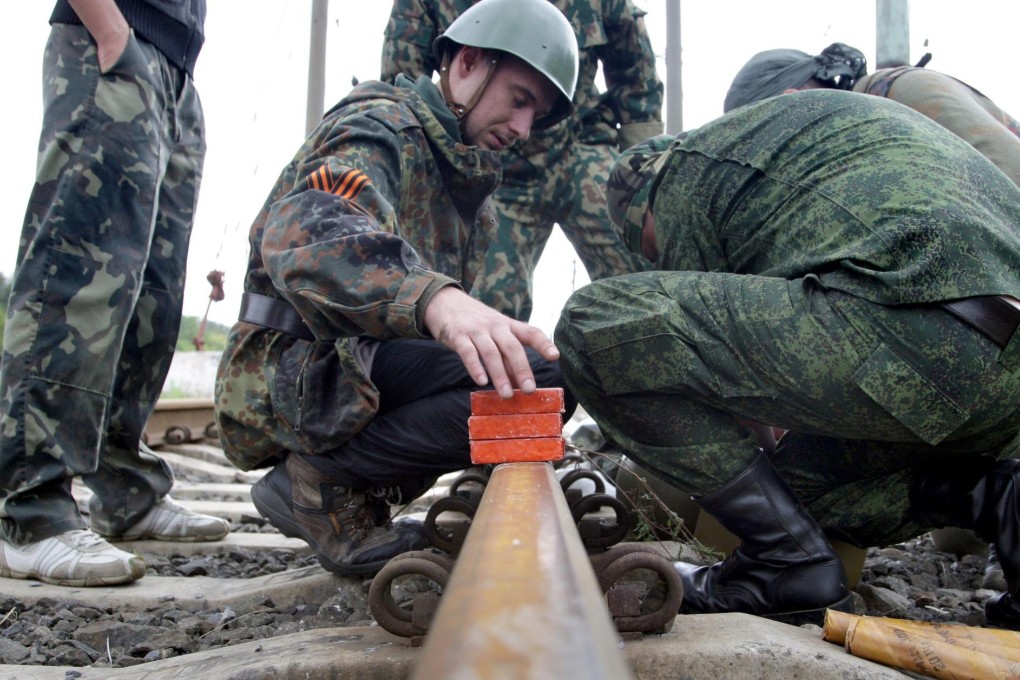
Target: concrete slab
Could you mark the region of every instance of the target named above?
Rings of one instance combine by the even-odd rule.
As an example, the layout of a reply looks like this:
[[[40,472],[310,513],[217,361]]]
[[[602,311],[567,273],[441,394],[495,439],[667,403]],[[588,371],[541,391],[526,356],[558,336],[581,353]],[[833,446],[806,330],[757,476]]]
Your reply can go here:
[[[197,499],[213,499],[221,501],[250,501],[250,491],[251,485],[246,483],[227,482],[223,483],[194,483],[176,479],[172,491],[172,497],[179,501],[187,501]]]
[[[266,472],[265,470],[253,471],[243,471],[226,464],[212,462],[195,458],[191,456],[173,452],[162,448],[157,454],[162,458],[176,471],[187,472],[200,477],[202,482],[216,482],[223,483],[236,482],[252,484],[260,479]]]
[[[223,450],[219,447],[206,444],[191,442],[193,443],[173,444],[165,443],[153,451],[159,455],[166,453],[173,453],[199,460],[203,460],[223,465],[232,468],[234,467],[227,458]]]
[[[206,542],[175,542],[150,540],[117,542],[117,548],[143,555],[160,555],[177,554],[188,555],[221,554],[227,553],[236,548],[243,548],[251,550],[271,551],[277,549],[288,549],[300,554],[309,554],[312,550],[305,541],[295,538],[289,538],[277,533],[253,533],[231,532],[220,541]]]
[[[180,503],[196,512],[223,518],[235,522],[245,516],[258,518],[262,517],[252,502],[248,501],[241,502],[233,501],[203,500],[187,500]]]
[[[841,647],[822,641],[818,633],[741,614],[682,616],[670,634],[625,643],[624,652],[637,680],[786,680],[790,678],[810,678],[814,680],[903,680],[909,676],[890,668],[848,655]],[[0,680],[65,680],[71,670],[82,680],[176,680],[180,678],[267,680],[333,680],[337,678],[356,678],[360,680],[402,680],[410,677],[421,649],[376,627],[318,629],[149,663],[128,669],[11,666],[0,664]],[[538,675],[518,680],[549,680]]]
[[[186,493],[184,498],[178,496],[177,489],[184,483],[176,482],[170,495],[186,507],[196,512],[224,518],[236,522],[243,516],[260,517],[259,513],[250,500],[250,484],[226,483],[220,485],[236,489],[235,496],[246,496],[245,500],[234,501],[214,500],[196,500],[187,498],[190,494]],[[93,495],[91,489],[76,480],[72,485],[72,492],[81,513],[86,516],[89,514],[88,503]]]
[[[745,614],[683,615],[677,618],[670,633],[660,636],[645,636],[638,640],[625,642],[625,653],[637,677],[641,680],[683,679],[688,680],[786,680],[792,678],[810,678],[814,680],[902,680],[908,676],[897,670],[850,655],[840,646],[823,641],[818,627],[800,628]]]
[[[307,604],[320,604],[338,593],[341,585],[348,584],[352,581],[328,572],[317,565],[249,579],[221,579],[200,576],[188,577],[165,577],[148,575],[136,582],[121,586],[78,588],[57,586],[29,580],[3,579],[3,590],[5,595],[16,598],[27,604],[32,604],[45,597],[61,600],[71,600],[98,607],[119,607],[131,610],[141,610],[156,606],[170,598],[184,607],[198,610],[222,607],[228,605],[239,606],[262,601],[267,597],[279,606],[290,603],[300,596]],[[7,680],[1,673],[0,680]]]

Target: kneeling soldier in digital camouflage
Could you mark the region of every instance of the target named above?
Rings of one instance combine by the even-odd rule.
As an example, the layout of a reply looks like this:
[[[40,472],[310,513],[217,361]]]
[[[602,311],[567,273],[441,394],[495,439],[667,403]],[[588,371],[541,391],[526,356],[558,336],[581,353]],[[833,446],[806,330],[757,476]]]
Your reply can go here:
[[[482,0],[453,23],[434,45],[446,64],[438,87],[428,78],[362,83],[330,111],[283,172],[250,231],[251,252],[239,322],[233,327],[218,373],[216,391],[217,421],[226,455],[241,469],[274,466],[251,490],[255,507],[285,534],[307,540],[327,570],[350,576],[372,576],[394,555],[424,546],[422,524],[414,521],[391,522],[391,506],[415,498],[444,473],[469,466],[470,391],[488,385],[509,397],[513,388],[562,387],[555,346],[539,329],[504,316],[469,296],[494,228],[486,200],[501,178],[497,151],[569,115],[577,74],[577,46],[570,25],[560,12],[545,0]]]
[[[724,562],[705,567],[676,563],[684,588],[683,613],[744,612],[792,622],[820,622],[825,608],[850,609],[846,572],[826,536],[862,547],[894,543],[946,525],[973,529],[1000,552],[1009,589],[986,602],[988,622],[1015,627],[1020,623],[1020,450],[1020,190],[973,147],[915,111],[880,98],[817,88],[747,105],[678,138],[656,137],[625,152],[614,168],[608,190],[611,212],[629,247],[655,263],[656,270],[599,281],[577,291],[566,304],[555,333],[566,383],[603,430],[643,467],[685,492],[742,542]],[[761,450],[757,422],[788,430],[770,455]]]

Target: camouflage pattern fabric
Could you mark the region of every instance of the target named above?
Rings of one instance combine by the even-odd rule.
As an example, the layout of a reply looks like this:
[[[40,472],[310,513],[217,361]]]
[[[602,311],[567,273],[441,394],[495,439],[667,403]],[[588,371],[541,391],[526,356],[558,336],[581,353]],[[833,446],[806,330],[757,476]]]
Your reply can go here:
[[[641,252],[641,233],[655,182],[664,163],[668,161],[668,156],[664,153],[675,140],[675,136],[662,134],[649,139],[622,152],[612,168],[606,189],[609,216],[615,226],[623,235],[624,244],[635,253]]]
[[[431,296],[443,286],[458,285],[469,291],[476,279],[494,222],[486,200],[500,179],[498,154],[464,144],[437,87],[425,76],[413,82],[400,76],[396,86],[370,81],[360,84],[325,116],[281,175],[249,231],[250,253],[244,290],[285,300],[297,311],[317,340],[311,342],[242,321],[234,325],[219,367],[215,391],[217,421],[225,453],[242,470],[272,464],[291,451],[313,455],[335,450],[364,428],[379,409],[379,394],[362,361],[366,339],[427,338],[422,316]]]
[[[44,55],[44,116],[37,175],[21,236],[6,326],[0,391],[3,425],[0,437],[0,516],[5,537],[16,543],[31,542],[85,526],[70,493],[70,477],[80,474],[95,493],[90,510],[93,529],[115,536],[136,522],[173,484],[169,467],[139,444],[145,423],[159,395],[172,358],[179,327],[189,238],[200,184],[205,147],[202,107],[193,83],[149,43],[131,36],[124,54],[108,72],[100,75],[95,45],[84,27],[54,24]]]
[[[756,456],[757,442],[733,415],[787,429],[773,462],[828,534],[862,546],[894,542],[923,532],[909,513],[908,490],[914,470],[937,458],[969,465],[975,456],[1006,457],[1020,454],[1020,332],[1003,349],[932,302],[960,297],[1020,293],[1020,190],[962,140],[905,107],[840,91],[812,90],[748,105],[687,134],[673,145],[652,203],[660,254],[655,270],[596,282],[576,292],[566,304],[555,334],[565,381],[605,435],[657,476],[695,497],[713,492],[744,469]]]
[[[510,148],[502,154],[503,182],[492,197],[500,226],[472,294],[503,313],[527,321],[533,306],[532,274],[555,222],[559,224],[593,280],[646,269],[648,264],[625,249],[607,216],[604,189],[607,174],[619,150],[660,133],[663,87],[655,69],[655,57],[642,19],[644,13],[627,0],[556,0],[552,3],[563,12],[575,29],[580,51],[580,71],[574,100],[576,115],[546,131],[534,132],[527,142]],[[473,4],[473,0],[396,0],[386,30],[382,59],[382,80],[391,80],[398,72],[413,76],[432,74],[440,66],[432,51],[432,42],[458,15]],[[601,62],[607,91],[600,93],[595,79]]]
[[[854,91],[887,98],[912,108],[950,130],[969,143],[990,160],[1020,186],[1020,123],[981,93],[965,83],[949,76],[922,68],[904,66],[880,70],[866,76],[854,85]]]

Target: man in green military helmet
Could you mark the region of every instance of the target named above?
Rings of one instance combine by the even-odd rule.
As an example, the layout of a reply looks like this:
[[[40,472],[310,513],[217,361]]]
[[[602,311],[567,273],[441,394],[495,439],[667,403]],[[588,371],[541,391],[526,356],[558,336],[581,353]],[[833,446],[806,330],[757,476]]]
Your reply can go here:
[[[683,612],[744,612],[795,622],[820,620],[825,608],[851,607],[845,572],[826,535],[863,547],[901,541],[943,524],[973,529],[999,550],[1010,591],[985,603],[989,622],[1020,626],[1020,332],[1020,189],[968,144],[918,113],[880,98],[818,88],[750,104],[676,138],[657,137],[626,152],[614,167],[607,193],[611,212],[629,247],[654,262],[655,270],[592,283],[571,296],[555,333],[566,383],[603,430],[642,466],[692,497],[742,542],[725,562],[705,567],[676,563],[684,586]],[[787,429],[772,455],[762,451],[756,422]]]
[[[415,521],[391,522],[391,506],[414,499],[444,473],[470,466],[468,424],[471,391],[488,386],[509,398],[513,388],[562,387],[557,350],[541,330],[497,312],[469,295],[477,281],[490,232],[488,197],[500,180],[499,150],[570,113],[577,68],[576,43],[566,18],[546,0],[482,0],[456,20],[434,46],[446,66],[440,87],[427,77],[361,83],[326,114],[282,173],[250,230],[251,249],[239,322],[231,329],[218,373],[215,393],[217,422],[226,456],[241,469],[273,467],[252,489],[253,504],[282,532],[309,542],[325,569],[348,576],[371,576],[395,555],[424,546],[422,524]],[[531,39],[515,45],[503,41],[494,26]]]
[[[575,112],[560,124],[536,127],[529,139],[521,139],[501,152],[504,178],[492,197],[498,229],[490,244],[472,295],[516,319],[529,320],[533,306],[533,274],[554,225],[558,224],[578,255],[592,280],[647,269],[647,262],[625,249],[607,217],[604,189],[609,170],[620,150],[662,132],[661,111],[664,90],[656,71],[655,57],[644,23],[644,13],[629,0],[553,0],[553,4],[568,18],[579,47],[580,68],[574,102]],[[436,37],[477,0],[394,0],[383,47],[382,80],[390,81],[400,73],[414,77],[442,72],[442,63],[431,47]],[[526,47],[535,43],[533,36],[494,26],[494,37]],[[596,83],[600,67],[605,85],[604,90]]]

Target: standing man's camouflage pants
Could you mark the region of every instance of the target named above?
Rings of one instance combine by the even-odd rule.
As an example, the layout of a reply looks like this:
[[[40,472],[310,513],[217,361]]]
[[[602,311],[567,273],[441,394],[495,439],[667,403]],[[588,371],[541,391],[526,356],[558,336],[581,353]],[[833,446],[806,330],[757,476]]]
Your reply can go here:
[[[152,45],[131,35],[123,55],[107,73],[99,73],[96,47],[84,27],[56,24],[45,51],[44,117],[37,174],[21,237],[4,339],[1,394],[3,416],[0,443],[0,520],[5,536],[16,543],[32,542],[84,526],[70,492],[70,478],[80,474],[95,493],[91,507],[93,529],[114,536],[136,522],[173,485],[169,467],[150,452],[138,450],[143,427],[159,395],[170,364],[179,327],[189,238],[194,216],[205,149],[202,107],[191,79],[170,65]]]
[[[648,263],[625,247],[617,230],[609,219],[605,191],[609,172],[618,153],[613,145],[571,143],[562,156],[546,165],[533,165],[522,159],[505,169],[503,181],[494,194],[493,201],[499,223],[486,255],[485,263],[472,288],[472,295],[499,311],[516,319],[528,321],[533,309],[533,274],[554,225],[558,224],[580,258],[591,280],[647,270]]]
[[[909,489],[914,471],[937,459],[958,459],[965,468],[976,456],[1016,457],[1020,448],[1020,332],[1004,349],[936,305],[885,307],[834,291],[823,291],[812,278],[793,280],[719,273],[655,271],[599,281],[577,291],[566,304],[555,334],[564,378],[580,402],[609,438],[642,466],[681,490],[696,496],[711,493],[747,467],[757,453],[758,442],[733,416],[788,429],[773,457],[774,464],[829,535],[862,546],[885,544],[915,536],[931,528],[916,524],[909,511]]]

